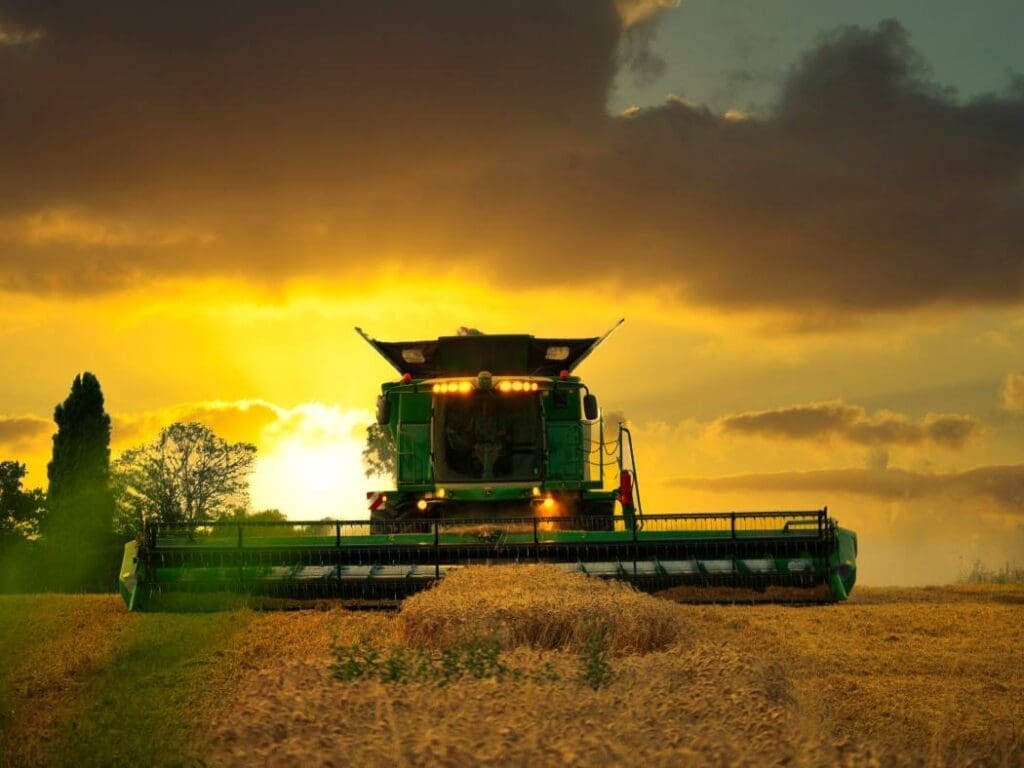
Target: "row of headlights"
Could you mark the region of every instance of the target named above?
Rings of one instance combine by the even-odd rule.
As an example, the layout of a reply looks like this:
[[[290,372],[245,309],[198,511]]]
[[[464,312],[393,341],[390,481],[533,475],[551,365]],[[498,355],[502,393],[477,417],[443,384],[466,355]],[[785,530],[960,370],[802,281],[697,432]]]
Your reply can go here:
[[[474,388],[473,384],[467,380],[443,382],[435,383],[432,387],[433,394],[470,394]],[[501,380],[494,386],[500,393],[521,392],[535,392],[539,390],[539,384],[535,382],[511,380]]]
[[[474,389],[470,381],[460,381],[458,382],[449,382],[437,383],[433,385],[432,390],[436,394],[468,394]]]
[[[510,392],[536,392],[539,388],[538,382],[527,382],[503,380],[497,383],[497,389],[501,392],[505,393]]]

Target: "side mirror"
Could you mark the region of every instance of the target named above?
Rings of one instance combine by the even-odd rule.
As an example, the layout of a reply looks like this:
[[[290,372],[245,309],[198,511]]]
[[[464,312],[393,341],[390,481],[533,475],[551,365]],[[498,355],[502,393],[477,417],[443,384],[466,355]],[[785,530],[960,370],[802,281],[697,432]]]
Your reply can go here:
[[[583,404],[584,416],[587,421],[593,421],[599,418],[599,410],[597,398],[594,394],[586,394],[583,399]]]
[[[377,402],[376,417],[378,425],[384,426],[388,424],[390,420],[390,400],[384,395],[378,395]]]

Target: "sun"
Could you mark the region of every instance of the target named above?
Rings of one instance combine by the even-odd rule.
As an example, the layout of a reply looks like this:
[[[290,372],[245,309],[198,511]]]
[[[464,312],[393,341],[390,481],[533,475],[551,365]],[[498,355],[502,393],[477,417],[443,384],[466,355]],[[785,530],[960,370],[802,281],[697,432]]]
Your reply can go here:
[[[294,520],[345,519],[367,518],[366,493],[380,483],[365,477],[362,464],[363,434],[372,417],[368,412],[357,410],[348,411],[320,404],[304,404],[290,410],[287,418],[268,427],[263,434],[251,482],[251,504],[254,510],[278,509]]]

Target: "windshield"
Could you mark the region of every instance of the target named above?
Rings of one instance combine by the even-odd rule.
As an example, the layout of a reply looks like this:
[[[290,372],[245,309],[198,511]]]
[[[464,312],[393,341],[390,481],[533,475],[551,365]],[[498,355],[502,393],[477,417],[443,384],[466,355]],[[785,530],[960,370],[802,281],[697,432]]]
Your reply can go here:
[[[541,476],[541,420],[538,394],[500,394],[494,391],[478,391],[467,396],[435,397],[434,423],[435,479],[440,482],[465,482],[499,480],[510,481],[535,481]]]

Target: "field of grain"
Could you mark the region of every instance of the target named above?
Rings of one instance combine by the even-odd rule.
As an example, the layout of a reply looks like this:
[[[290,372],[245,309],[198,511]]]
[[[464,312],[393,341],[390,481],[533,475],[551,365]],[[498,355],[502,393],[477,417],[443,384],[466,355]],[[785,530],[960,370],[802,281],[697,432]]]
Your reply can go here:
[[[812,607],[675,605],[617,587],[533,568],[467,573],[408,603],[400,613],[356,612],[339,609],[262,613],[246,611],[128,615],[114,597],[58,596],[0,598],[0,766],[137,764],[286,765],[839,765],[1024,765],[1024,587],[1011,585],[901,589],[858,588],[848,604]],[[499,663],[480,672],[443,679],[411,672],[386,677],[386,661],[398,652],[436,659],[474,637],[494,641]],[[375,649],[381,673],[338,679],[336,648]],[[596,636],[604,677],[587,676]]]

